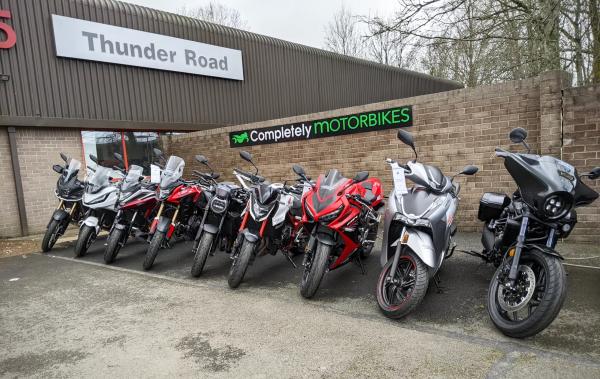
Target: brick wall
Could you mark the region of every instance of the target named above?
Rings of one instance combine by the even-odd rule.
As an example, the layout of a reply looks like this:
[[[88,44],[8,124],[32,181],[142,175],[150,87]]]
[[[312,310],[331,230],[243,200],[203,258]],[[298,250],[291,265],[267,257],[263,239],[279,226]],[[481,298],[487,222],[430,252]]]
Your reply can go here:
[[[482,227],[476,216],[480,195],[487,190],[514,192],[514,185],[511,178],[504,168],[502,160],[493,156],[495,146],[509,147],[508,133],[513,128],[519,126],[527,128],[530,133],[530,142],[534,148],[539,148],[540,106],[540,78],[521,81],[421,96],[247,125],[170,137],[165,144],[169,153],[183,157],[187,165],[186,170],[197,169],[199,165],[192,159],[195,154],[204,154],[227,179],[233,179],[231,172],[234,167],[248,167],[238,156],[239,149],[229,148],[228,131],[284,124],[405,105],[413,105],[414,125],[411,130],[414,134],[420,161],[438,166],[447,175],[452,175],[468,164],[477,164],[482,171],[474,177],[458,179],[462,183],[461,204],[457,219],[462,230],[475,231]],[[392,178],[390,168],[384,161],[387,156],[405,161],[412,157],[411,150],[396,139],[397,129],[342,136],[258,146],[246,148],[253,154],[262,174],[274,181],[295,178],[290,166],[295,163],[301,164],[313,178],[330,168],[337,168],[350,178],[359,170],[369,170],[372,176],[382,179],[386,193],[392,189]]]
[[[75,129],[39,128],[22,128],[16,128],[17,147],[24,191],[24,197],[28,221],[29,231],[32,234],[43,232],[53,211],[58,204],[54,191],[58,175],[52,169],[52,164],[63,164],[58,153],[63,152],[70,156],[82,161],[82,148],[80,131]]]
[[[21,231],[20,226],[18,211],[17,201],[15,193],[15,185],[13,175],[7,127],[0,127],[0,188],[2,208],[0,220],[0,238],[5,237],[10,237],[19,235]]]
[[[564,143],[563,152],[563,159],[576,167],[580,173],[588,171],[595,167],[600,166],[600,85],[564,89],[563,104],[564,129],[563,139]],[[578,218],[580,222],[574,231],[574,237],[579,241],[600,243],[599,233],[600,227],[600,200],[589,206],[578,209]],[[594,181],[584,179],[584,182],[600,192],[600,180]]]

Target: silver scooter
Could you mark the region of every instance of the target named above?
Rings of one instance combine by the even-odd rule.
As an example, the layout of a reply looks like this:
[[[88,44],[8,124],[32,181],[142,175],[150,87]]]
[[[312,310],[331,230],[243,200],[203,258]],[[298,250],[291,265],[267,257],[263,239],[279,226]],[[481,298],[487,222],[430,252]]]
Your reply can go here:
[[[75,245],[74,253],[75,257],[80,257],[84,256],[91,245],[96,239],[101,229],[108,230],[112,225],[117,211],[117,207],[120,194],[120,186],[112,183],[114,170],[120,171],[121,179],[125,176],[124,171],[117,167],[111,168],[100,166],[97,159],[94,155],[89,155],[90,159],[97,164],[95,168],[88,167],[90,174],[86,180],[82,203],[87,208],[87,212],[81,225],[77,241]],[[123,160],[119,153],[115,153],[115,158],[120,161]]]
[[[417,162],[418,157],[414,144],[412,135],[402,129],[398,133],[398,139],[413,149],[416,158],[404,165],[390,159],[385,160],[392,168],[394,179],[394,189],[389,197],[384,218],[384,229],[381,258],[382,269],[377,284],[377,301],[384,315],[390,318],[402,318],[415,309],[425,296],[430,278],[434,278],[445,259],[451,256],[456,245],[451,242],[456,232],[454,217],[458,205],[460,186],[453,179],[458,175],[474,175],[479,169],[475,166],[468,165],[458,174],[452,177],[444,176],[439,168]],[[415,185],[407,190],[405,179],[412,181]]]

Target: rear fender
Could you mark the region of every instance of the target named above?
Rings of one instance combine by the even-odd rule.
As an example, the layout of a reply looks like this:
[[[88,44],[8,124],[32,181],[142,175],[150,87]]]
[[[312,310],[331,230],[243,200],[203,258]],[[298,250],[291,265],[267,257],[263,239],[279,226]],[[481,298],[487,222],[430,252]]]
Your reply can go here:
[[[395,247],[400,243],[405,233],[408,233],[408,239],[405,244],[428,266],[436,270],[440,267],[441,262],[438,256],[435,252],[433,241],[430,235],[422,231],[414,229],[406,228],[397,240],[393,242],[391,246]]]

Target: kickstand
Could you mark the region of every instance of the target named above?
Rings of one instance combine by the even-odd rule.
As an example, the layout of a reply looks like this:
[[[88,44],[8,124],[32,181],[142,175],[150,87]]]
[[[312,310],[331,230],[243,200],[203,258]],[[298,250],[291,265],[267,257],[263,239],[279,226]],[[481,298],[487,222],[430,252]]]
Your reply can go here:
[[[434,282],[434,283],[436,287],[437,291],[438,294],[442,294],[445,292],[443,287],[441,285],[441,281],[438,274],[437,274],[433,276]]]
[[[294,262],[291,256],[290,256],[288,252],[284,252],[283,254],[287,259],[294,267],[295,268],[297,268],[297,266]]]

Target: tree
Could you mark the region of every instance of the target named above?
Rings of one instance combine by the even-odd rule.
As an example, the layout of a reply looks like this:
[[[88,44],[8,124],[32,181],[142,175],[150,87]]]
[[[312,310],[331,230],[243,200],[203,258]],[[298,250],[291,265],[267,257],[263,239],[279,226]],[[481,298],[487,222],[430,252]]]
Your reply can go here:
[[[344,55],[356,57],[363,57],[365,49],[361,34],[358,27],[358,22],[347,7],[342,6],[340,10],[335,14],[332,21],[325,27],[325,49]]]
[[[238,10],[223,5],[215,1],[210,1],[209,3],[203,6],[194,8],[189,8],[183,7],[179,9],[177,13],[189,17],[205,21],[238,29],[248,30],[247,22],[243,20]]]

